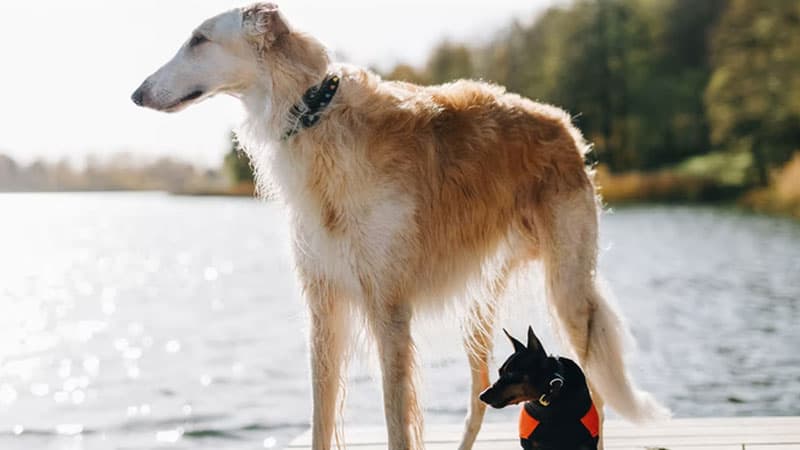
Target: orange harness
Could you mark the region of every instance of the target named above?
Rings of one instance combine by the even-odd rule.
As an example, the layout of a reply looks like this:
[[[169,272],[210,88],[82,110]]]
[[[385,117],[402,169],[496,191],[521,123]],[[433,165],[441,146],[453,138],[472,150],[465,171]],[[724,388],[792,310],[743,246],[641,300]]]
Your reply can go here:
[[[537,419],[533,418],[526,409],[523,404],[520,415],[519,422],[519,435],[521,439],[528,439],[534,432],[540,423]],[[599,415],[593,402],[586,414],[579,420],[593,438],[597,438],[599,435]]]

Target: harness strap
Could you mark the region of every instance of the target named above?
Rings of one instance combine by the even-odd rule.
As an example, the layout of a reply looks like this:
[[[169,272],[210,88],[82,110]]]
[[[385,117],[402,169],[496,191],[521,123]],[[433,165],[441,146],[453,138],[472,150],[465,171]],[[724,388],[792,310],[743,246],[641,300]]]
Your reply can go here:
[[[599,429],[600,425],[599,414],[593,402],[590,407],[588,412],[580,419],[585,428],[587,429],[592,437],[595,438],[599,436]]]
[[[519,434],[520,438],[525,439],[529,438],[533,433],[540,423],[539,421],[531,416],[524,407],[524,404],[521,409],[519,421]]]
[[[540,421],[531,416],[523,404],[520,414],[519,421],[519,437],[522,439],[529,439],[531,436],[540,424]],[[599,435],[599,430],[600,424],[598,412],[593,402],[591,402],[588,412],[579,420],[593,438],[597,438]]]

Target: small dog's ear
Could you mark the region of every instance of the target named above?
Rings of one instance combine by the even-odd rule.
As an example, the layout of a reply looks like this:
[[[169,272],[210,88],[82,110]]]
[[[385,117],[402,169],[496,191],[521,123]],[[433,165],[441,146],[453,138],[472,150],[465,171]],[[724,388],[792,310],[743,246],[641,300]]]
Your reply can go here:
[[[511,342],[514,348],[515,353],[516,352],[522,352],[526,350],[525,345],[523,344],[512,336],[510,335],[506,329],[503,329],[503,331],[508,338]]]
[[[258,3],[247,7],[243,11],[243,27],[248,34],[256,41],[260,50],[266,50],[273,46],[278,39],[290,33],[290,26],[276,4],[272,3]]]
[[[527,336],[527,349],[532,352],[542,357],[546,358],[547,354],[538,338],[535,334],[531,326],[529,326]]]

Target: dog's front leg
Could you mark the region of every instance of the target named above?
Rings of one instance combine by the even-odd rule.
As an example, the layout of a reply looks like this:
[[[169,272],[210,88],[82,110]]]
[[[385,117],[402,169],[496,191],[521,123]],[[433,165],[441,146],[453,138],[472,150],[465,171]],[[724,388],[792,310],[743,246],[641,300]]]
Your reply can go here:
[[[388,434],[388,450],[417,450],[423,448],[422,437],[422,417],[416,394],[415,378],[416,354],[411,332],[412,309],[406,304],[390,304],[370,311],[370,323],[376,342],[381,364],[385,415]]]
[[[351,331],[348,327],[348,305],[338,294],[329,282],[315,280],[305,283],[305,293],[310,312],[310,344],[313,405],[312,428],[312,450],[330,450],[335,425],[337,405],[343,380],[343,372],[348,354],[347,350]]]
[[[496,314],[496,298],[492,297],[485,305],[476,304],[471,307],[470,315],[465,326],[466,335],[464,341],[471,374],[471,387],[465,426],[460,445],[458,450],[470,450],[473,446],[481,427],[486,409],[486,405],[479,398],[480,393],[490,385],[488,364],[491,356],[494,325]]]
[[[475,300],[471,307],[464,327],[465,335],[464,343],[471,371],[471,388],[464,431],[458,450],[471,450],[482,425],[486,406],[479,398],[480,393],[490,385],[489,378],[489,360],[491,356],[493,344],[493,334],[497,312],[497,304],[506,287],[507,278],[512,268],[512,264],[505,264],[496,277],[487,282],[486,287],[488,297],[482,300]]]

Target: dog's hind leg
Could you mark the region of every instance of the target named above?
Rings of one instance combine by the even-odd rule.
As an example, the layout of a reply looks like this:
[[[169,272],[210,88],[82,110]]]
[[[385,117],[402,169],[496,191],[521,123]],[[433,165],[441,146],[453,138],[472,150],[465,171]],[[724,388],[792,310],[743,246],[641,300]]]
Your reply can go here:
[[[305,284],[305,292],[310,312],[310,344],[312,387],[313,396],[312,405],[312,450],[330,450],[334,431],[338,404],[344,383],[344,370],[349,354],[348,350],[351,330],[347,327],[350,322],[348,303],[338,295],[328,282],[313,281]]]
[[[482,424],[486,408],[485,404],[479,400],[479,394],[489,386],[489,370],[488,363],[494,346],[492,341],[496,317],[497,300],[505,288],[508,271],[508,267],[503,267],[499,276],[489,282],[485,301],[476,300],[472,304],[464,325],[465,330],[464,345],[469,363],[471,376],[471,385],[467,416],[465,420],[465,427],[458,450],[470,450],[473,446]]]
[[[415,348],[411,333],[412,312],[410,306],[404,303],[392,303],[371,308],[368,312],[368,317],[379,354],[381,366],[385,416],[388,434],[388,450],[419,450],[423,449],[422,430],[422,416],[416,393],[415,376],[416,361]]]

